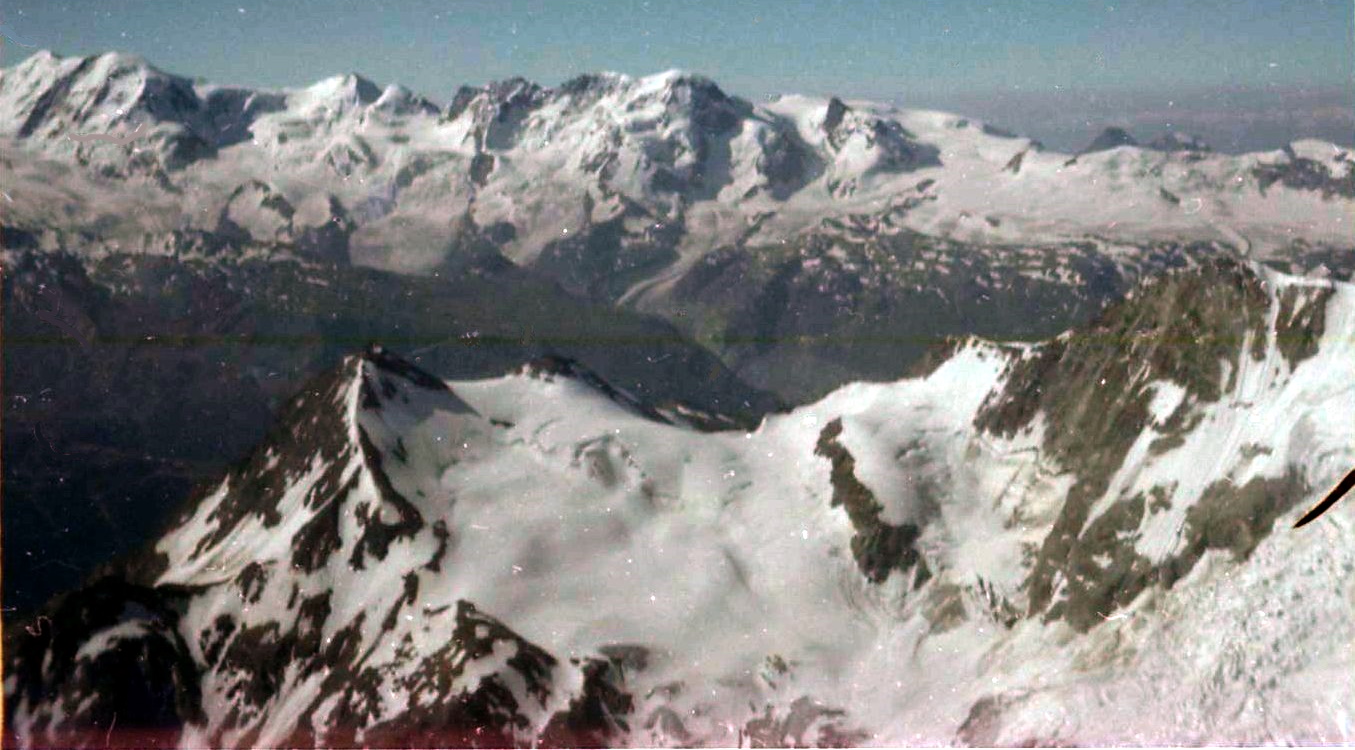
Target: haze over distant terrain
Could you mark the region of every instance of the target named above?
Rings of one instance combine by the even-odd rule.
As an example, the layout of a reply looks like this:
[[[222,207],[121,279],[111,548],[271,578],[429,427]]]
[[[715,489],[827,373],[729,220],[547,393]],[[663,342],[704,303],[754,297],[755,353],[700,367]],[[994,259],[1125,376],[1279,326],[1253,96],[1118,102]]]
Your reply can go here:
[[[1039,140],[1054,150],[1074,151],[1084,146],[1107,125],[1123,126],[1144,142],[1168,132],[1194,134],[1222,153],[1239,153],[1272,149],[1299,138],[1317,138],[1348,147],[1355,143],[1355,89],[1348,87],[1292,88],[1288,87],[1117,92],[1113,93],[1084,90],[940,95],[933,97],[890,96],[899,106],[922,106],[966,113]]]

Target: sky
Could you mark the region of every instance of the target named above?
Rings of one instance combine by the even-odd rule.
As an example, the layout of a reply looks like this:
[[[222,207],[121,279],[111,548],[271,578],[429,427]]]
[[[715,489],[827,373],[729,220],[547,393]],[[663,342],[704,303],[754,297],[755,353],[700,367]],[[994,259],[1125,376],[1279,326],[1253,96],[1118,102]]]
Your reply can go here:
[[[775,93],[833,94],[959,111],[1059,145],[1066,139],[1088,138],[1106,124],[1127,125],[1145,132],[1184,127],[1221,141],[1220,149],[1310,135],[1349,143],[1355,134],[1355,5],[1349,0],[1125,0],[1121,2],[1026,0],[718,0],[403,0],[272,0],[0,0],[0,30],[8,36],[0,63],[11,64],[38,47],[64,54],[90,54],[114,49],[139,53],[164,70],[221,83],[268,87],[300,86],[339,72],[358,72],[380,83],[397,82],[446,103],[458,87],[519,75],[551,86],[580,73],[608,70],[641,75],[676,67],[710,76],[729,92],[754,99]]]

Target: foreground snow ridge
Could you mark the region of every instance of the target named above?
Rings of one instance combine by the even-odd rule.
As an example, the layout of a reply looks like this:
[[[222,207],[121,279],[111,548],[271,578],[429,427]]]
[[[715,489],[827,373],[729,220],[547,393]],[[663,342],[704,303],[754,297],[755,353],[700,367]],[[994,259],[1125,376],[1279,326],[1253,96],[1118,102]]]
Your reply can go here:
[[[175,689],[179,744],[220,746],[454,744],[781,745],[1350,742],[1355,598],[1349,509],[1337,509],[1301,533],[1287,529],[1314,497],[1355,462],[1355,286],[1291,278],[1250,265],[1221,262],[1149,283],[1090,327],[1034,347],[959,340],[927,375],[894,383],[845,386],[815,404],[767,418],[756,431],[705,432],[644,409],[580,367],[549,361],[494,380],[443,383],[393,354],[374,348],[304,389],[252,457],[197,500],[130,578],[75,599],[89,628],[76,647],[38,639],[6,688],[18,702],[14,720],[21,739],[39,745],[92,722],[119,699],[97,676],[129,648],[164,666],[138,678]],[[46,685],[50,701],[24,691]],[[1193,316],[1172,306],[1190,298]]]

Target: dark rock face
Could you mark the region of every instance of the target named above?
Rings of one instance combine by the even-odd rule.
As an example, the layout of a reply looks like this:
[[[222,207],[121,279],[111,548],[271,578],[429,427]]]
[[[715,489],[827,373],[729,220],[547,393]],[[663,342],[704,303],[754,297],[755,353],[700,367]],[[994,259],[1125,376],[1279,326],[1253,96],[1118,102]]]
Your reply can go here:
[[[992,744],[1001,728],[1002,710],[1012,703],[1009,697],[1001,695],[992,695],[980,699],[971,707],[969,713],[957,732],[957,740],[961,745],[969,747],[978,747]]]
[[[1288,250],[1285,256],[1266,260],[1264,265],[1292,275],[1306,276],[1348,281],[1355,277],[1355,255],[1350,249],[1326,244],[1312,244],[1297,240]]]
[[[569,236],[548,243],[531,266],[557,280],[568,290],[583,297],[609,303],[615,302],[636,282],[649,277],[670,265],[678,258],[676,249],[682,238],[683,227],[681,221],[666,221],[633,202],[620,198],[626,207],[614,217],[599,223],[588,222]],[[638,233],[627,232],[627,221],[643,218],[646,228]],[[584,216],[591,216],[593,202],[586,192],[583,197]]]
[[[316,728],[325,744],[335,742],[344,747],[512,747],[531,742],[531,729],[516,698],[505,682],[520,679],[530,697],[543,709],[553,690],[551,680],[558,660],[465,600],[457,602],[455,623],[447,644],[423,660],[421,666],[400,686],[411,692],[410,711],[399,717],[365,728],[366,709],[356,701],[359,695],[348,688],[345,692],[339,715],[345,717],[346,724]],[[455,690],[460,678],[479,661],[493,657],[497,645],[501,651],[507,644],[516,654],[507,662],[512,675],[493,675],[480,681],[474,690]],[[334,681],[336,688],[345,685],[342,673]],[[348,664],[339,668],[352,670]]]
[[[780,200],[788,198],[821,175],[824,167],[822,160],[803,140],[795,128],[785,123],[780,123],[769,137],[757,164],[758,171],[767,177],[768,189],[773,198]],[[759,194],[761,187],[753,187],[745,197]]]
[[[294,228],[294,245],[299,256],[324,263],[345,264],[349,262],[349,241],[355,226],[347,211],[338,200],[331,196],[325,198],[326,211],[320,222]]]
[[[1355,197],[1355,161],[1336,161],[1330,164],[1307,158],[1297,156],[1291,147],[1286,147],[1287,161],[1278,163],[1257,165],[1251,172],[1257,180],[1259,188],[1263,194],[1272,186],[1277,183],[1293,189],[1320,192],[1325,199],[1337,196],[1348,198]]]
[[[670,86],[662,95],[665,102],[678,111],[691,111],[696,125],[703,131],[713,134],[727,132],[736,126],[741,118],[749,113],[749,105],[741,99],[729,96],[713,81],[703,76],[684,74],[675,78]]]
[[[1020,137],[1018,134],[1004,128],[985,123],[981,125],[981,132],[987,135],[1009,139],[1016,139]]]
[[[471,117],[473,137],[478,151],[488,151],[512,148],[519,136],[522,122],[547,100],[549,92],[537,85],[520,78],[514,78],[490,84],[479,90],[462,87],[449,106],[445,119],[452,120],[464,116]]]
[[[1291,368],[1295,368],[1306,359],[1316,354],[1318,345],[1325,332],[1327,306],[1334,294],[1334,289],[1327,287],[1304,288],[1298,287],[1288,287],[1280,295],[1280,304],[1276,322],[1277,346]]]
[[[1145,386],[1154,379],[1169,379],[1184,386],[1192,395],[1205,400],[1217,400],[1225,385],[1216,362],[1225,358],[1236,362],[1245,340],[1251,343],[1245,354],[1259,359],[1265,350],[1267,296],[1259,276],[1237,261],[1222,259],[1208,261],[1198,270],[1170,273],[1148,282],[1130,298],[1107,309],[1085,330],[1047,345],[1013,367],[1005,392],[982,408],[975,425],[981,430],[1009,436],[1027,424],[1040,409],[1069,429],[1051,430],[1052,447],[1060,458],[1076,453],[1089,437],[1114,434],[1138,434],[1140,430],[1116,431],[1104,422],[1106,415],[1125,410],[1101,408],[1121,399],[1136,405],[1145,393],[1126,386]],[[1053,382],[1081,383],[1081,389],[1043,389]],[[1081,376],[1086,373],[1104,373],[1105,385],[1098,378]],[[1151,369],[1129,378],[1146,361]],[[1112,363],[1120,372],[1103,372]]]
[[[1128,497],[1116,500],[1108,510],[1089,522],[1092,505],[1106,492],[1111,478],[1132,444],[1148,425],[1153,382],[1166,379],[1184,388],[1189,396],[1168,421],[1168,429],[1189,425],[1191,404],[1217,401],[1230,385],[1224,382],[1220,359],[1236,373],[1244,356],[1260,361],[1267,345],[1268,296],[1259,277],[1245,265],[1218,259],[1196,271],[1169,274],[1140,288],[1129,299],[1106,310],[1089,328],[1048,344],[1012,364],[1005,389],[985,402],[976,419],[976,429],[1011,437],[1042,413],[1048,424],[1043,450],[1076,477],[1053,528],[1043,543],[1028,581],[1029,614],[1062,619],[1080,630],[1088,630],[1151,584],[1169,584],[1186,573],[1206,546],[1232,548],[1244,556],[1275,519],[1301,495],[1292,479],[1273,487],[1264,482],[1242,488],[1220,485],[1210,491],[1228,500],[1203,502],[1196,509],[1201,530],[1189,553],[1157,566],[1141,555],[1125,539],[1170,491],[1160,498]],[[1245,529],[1232,529],[1233,523],[1210,509],[1216,501],[1229,504],[1228,519],[1246,520]],[[1054,600],[1055,581],[1063,581],[1061,598]]]
[[[851,541],[851,550],[863,574],[873,583],[883,583],[895,569],[903,573],[913,572],[912,588],[918,588],[932,576],[914,545],[920,535],[920,528],[912,522],[894,526],[879,519],[882,509],[871,491],[855,476],[855,459],[837,439],[843,430],[842,420],[838,417],[821,430],[814,453],[829,459],[832,465],[830,479],[833,489],[832,506],[844,506],[856,532]]]
[[[869,733],[849,727],[844,719],[846,712],[841,709],[824,706],[808,698],[803,697],[796,700],[783,715],[776,715],[770,706],[765,707],[761,716],[747,721],[742,731],[752,748],[802,747],[808,746],[829,748],[861,746],[869,739]]]
[[[253,707],[262,707],[270,697],[269,688],[290,668],[299,668],[303,674],[324,674],[320,694],[297,716],[296,729],[286,745],[298,747],[512,747],[533,743],[534,737],[526,715],[532,707],[518,703],[522,694],[543,709],[554,690],[553,675],[559,666],[556,658],[522,638],[502,623],[465,601],[457,602],[454,620],[445,646],[422,657],[418,667],[397,685],[411,696],[408,709],[397,716],[377,722],[376,691],[383,678],[365,663],[367,655],[355,648],[361,619],[339,630],[337,637],[323,642],[318,638],[329,612],[323,601],[307,616],[304,610],[296,628],[282,631],[275,627],[245,631],[229,637],[231,645],[213,669],[239,685],[238,706],[220,732],[247,725],[258,718]],[[502,671],[491,673],[472,684],[469,675],[504,650],[513,653]],[[338,698],[323,724],[313,718],[317,708]],[[523,686],[518,692],[509,687],[514,682]],[[414,653],[404,644],[402,653]]]
[[[543,747],[565,747],[598,748],[611,747],[617,738],[625,736],[630,730],[626,717],[633,712],[634,702],[632,696],[625,692],[622,671],[615,661],[600,659],[588,659],[582,663],[583,687],[580,695],[570,701],[568,709],[555,714],[541,733],[540,742]]]
[[[838,131],[844,120],[846,113],[851,110],[838,97],[832,97],[828,105],[823,123],[821,127],[828,136],[830,141],[835,147],[840,146],[840,135]]]
[[[1280,478],[1256,478],[1239,487],[1226,479],[1216,482],[1208,487],[1200,501],[1188,511],[1186,526],[1187,546],[1181,554],[1164,565],[1159,578],[1168,587],[1187,575],[1207,549],[1230,550],[1235,560],[1245,560],[1262,540],[1271,532],[1275,521],[1291,509],[1311,490],[1295,470]]]
[[[252,125],[259,116],[284,109],[286,99],[285,94],[253,91],[246,89],[222,87],[212,89],[202,101],[203,117],[208,128],[197,132],[197,136],[210,143],[216,148],[224,148],[249,139]]]
[[[6,675],[15,682],[12,690],[7,684],[7,723],[10,727],[17,712],[37,718],[35,735],[24,739],[27,745],[52,747],[133,746],[173,747],[180,726],[203,720],[199,688],[199,668],[176,628],[175,593],[130,585],[116,578],[103,578],[80,591],[63,597],[30,627],[6,630]],[[87,647],[95,640],[103,645],[95,650]]]

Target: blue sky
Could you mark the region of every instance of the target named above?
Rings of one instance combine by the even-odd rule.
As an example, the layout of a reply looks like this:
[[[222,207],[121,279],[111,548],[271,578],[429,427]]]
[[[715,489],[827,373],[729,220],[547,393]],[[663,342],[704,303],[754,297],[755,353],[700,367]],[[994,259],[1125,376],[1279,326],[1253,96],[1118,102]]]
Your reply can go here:
[[[709,75],[733,93],[755,98],[772,92],[833,93],[926,106],[984,108],[996,100],[1049,103],[1049,112],[1075,121],[1084,115],[1133,123],[1134,113],[1099,112],[1085,102],[1159,94],[1181,100],[1183,110],[1219,92],[1248,92],[1250,107],[1261,113],[1279,104],[1265,97],[1317,96],[1317,108],[1341,107],[1355,84],[1355,11],[1350,0],[1135,0],[1096,2],[1077,0],[893,0],[724,0],[713,2],[638,0],[411,0],[406,2],[261,0],[0,0],[0,28],[21,41],[68,55],[119,49],[140,53],[164,69],[218,82],[265,86],[298,86],[336,72],[358,71],[380,83],[398,81],[439,101],[447,101],[458,85],[519,75],[551,85],[584,71],[611,70],[640,75],[677,66]],[[3,62],[9,65],[30,51],[7,42]],[[1232,105],[1214,100],[1213,110]]]

